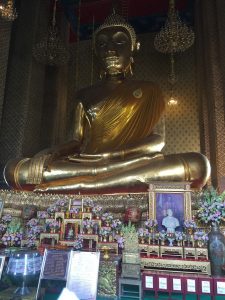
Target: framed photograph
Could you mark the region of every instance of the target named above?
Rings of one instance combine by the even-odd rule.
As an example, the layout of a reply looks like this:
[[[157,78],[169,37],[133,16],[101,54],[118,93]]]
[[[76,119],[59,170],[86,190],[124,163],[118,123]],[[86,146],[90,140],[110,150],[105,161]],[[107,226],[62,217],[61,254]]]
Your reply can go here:
[[[176,231],[182,231],[183,224],[184,220],[190,219],[192,218],[191,209],[191,192],[189,183],[165,183],[161,182],[159,183],[154,183],[150,184],[149,189],[149,219],[156,219],[158,223],[158,227],[159,231],[165,230],[172,224],[173,228],[176,228]]]

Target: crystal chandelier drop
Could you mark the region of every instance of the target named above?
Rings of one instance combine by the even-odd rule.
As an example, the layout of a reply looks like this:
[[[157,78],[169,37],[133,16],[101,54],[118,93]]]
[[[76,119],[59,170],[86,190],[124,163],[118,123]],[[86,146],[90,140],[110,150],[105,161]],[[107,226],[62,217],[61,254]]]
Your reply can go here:
[[[69,53],[61,38],[60,37],[58,29],[56,25],[56,4],[57,0],[55,0],[54,5],[52,21],[47,33],[43,39],[33,47],[33,55],[35,59],[39,62],[43,64],[54,66],[58,66],[63,65],[67,63],[69,59]]]
[[[157,51],[170,55],[170,64],[171,68],[168,80],[171,85],[171,96],[169,102],[173,103],[173,106],[177,101],[173,96],[174,85],[177,81],[177,77],[175,73],[175,66],[174,68],[175,63],[174,54],[179,52],[183,52],[193,45],[195,37],[194,33],[191,28],[181,21],[177,11],[175,9],[175,0],[169,0],[169,7],[168,16],[165,24],[160,31],[156,36],[154,40],[154,45]]]
[[[7,0],[7,3],[5,5],[1,4],[0,7],[0,16],[6,21],[14,21],[18,16],[18,15],[15,8],[14,9],[14,5],[13,0]]]

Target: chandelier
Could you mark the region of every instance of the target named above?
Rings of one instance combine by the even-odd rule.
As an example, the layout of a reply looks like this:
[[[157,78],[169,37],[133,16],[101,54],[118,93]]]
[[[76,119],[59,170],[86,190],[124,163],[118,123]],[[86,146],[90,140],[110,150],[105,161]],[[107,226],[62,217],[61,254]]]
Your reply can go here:
[[[13,0],[7,0],[7,3],[4,5],[1,4],[0,7],[0,16],[6,21],[14,21],[18,16],[18,15],[15,8],[14,9],[14,5]]]
[[[165,24],[160,31],[156,36],[154,40],[154,45],[157,51],[170,55],[170,72],[168,80],[171,85],[171,96],[168,104],[173,105],[177,105],[177,100],[173,96],[173,92],[174,84],[176,83],[177,79],[175,72],[175,66],[174,68],[175,63],[174,54],[179,52],[183,52],[193,45],[195,37],[194,33],[191,28],[181,21],[177,11],[175,9],[175,0],[169,0],[169,7],[168,16]]]
[[[60,37],[58,29],[56,25],[56,4],[57,0],[55,0],[54,4],[52,21],[47,33],[43,39],[33,47],[33,55],[35,59],[39,62],[43,64],[54,66],[58,66],[63,65],[67,63],[69,59],[69,53],[66,47]]]

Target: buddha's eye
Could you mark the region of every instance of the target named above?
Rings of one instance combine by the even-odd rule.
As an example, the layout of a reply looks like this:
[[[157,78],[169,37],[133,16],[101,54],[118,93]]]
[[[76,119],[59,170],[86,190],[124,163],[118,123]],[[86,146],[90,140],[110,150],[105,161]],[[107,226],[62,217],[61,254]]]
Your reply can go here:
[[[98,37],[97,42],[97,46],[101,48],[103,48],[107,45],[108,39],[108,37],[106,35],[102,34],[101,33]]]
[[[114,34],[113,37],[113,42],[117,44],[118,45],[124,45],[129,43],[129,37],[123,32],[118,32]]]

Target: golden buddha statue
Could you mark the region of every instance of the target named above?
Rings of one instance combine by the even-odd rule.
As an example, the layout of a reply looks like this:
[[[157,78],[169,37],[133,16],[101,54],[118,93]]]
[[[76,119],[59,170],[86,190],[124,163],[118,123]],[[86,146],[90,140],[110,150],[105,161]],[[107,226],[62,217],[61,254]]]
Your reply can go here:
[[[65,144],[48,149],[36,154],[33,158],[17,159],[8,162],[4,170],[5,179],[8,185],[16,189],[55,192],[69,192],[74,191],[82,193],[98,193],[122,191],[138,191],[142,189],[146,189],[151,181],[190,181],[194,187],[201,187],[205,184],[210,174],[210,166],[206,157],[199,153],[186,153],[164,156],[161,151],[164,146],[164,138],[154,131],[165,109],[165,104],[160,90],[156,84],[145,81],[136,81],[128,79],[126,75],[129,71],[133,60],[132,55],[138,46],[134,29],[121,17],[113,12],[96,31],[94,37],[95,52],[103,70],[101,82],[88,88],[83,89],[78,92],[73,113],[73,123],[71,139]]]

